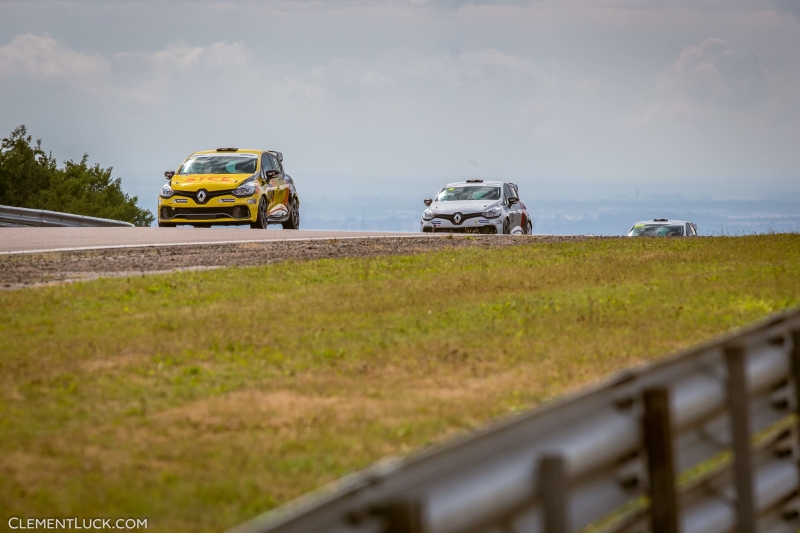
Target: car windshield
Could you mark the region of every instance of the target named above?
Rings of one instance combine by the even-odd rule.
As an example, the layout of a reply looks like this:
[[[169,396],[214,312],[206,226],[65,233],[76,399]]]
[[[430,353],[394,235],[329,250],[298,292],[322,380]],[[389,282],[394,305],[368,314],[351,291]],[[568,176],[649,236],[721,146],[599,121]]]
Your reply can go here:
[[[637,224],[633,226],[628,234],[630,236],[683,236],[683,225],[659,224]]]
[[[437,196],[435,200],[441,202],[474,200],[499,200],[501,196],[500,187],[494,186],[455,186],[444,188]]]
[[[184,163],[177,173],[182,175],[193,174],[232,174],[255,173],[257,164],[257,156],[254,154],[198,154],[190,157]]]

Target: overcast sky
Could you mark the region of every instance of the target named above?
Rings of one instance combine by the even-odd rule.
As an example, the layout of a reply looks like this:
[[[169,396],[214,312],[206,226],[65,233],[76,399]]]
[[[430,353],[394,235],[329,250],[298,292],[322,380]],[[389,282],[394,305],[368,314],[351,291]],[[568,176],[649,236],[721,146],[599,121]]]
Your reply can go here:
[[[800,0],[477,0],[183,1],[95,0],[74,1],[0,0],[0,136],[22,123],[62,161],[89,153],[91,161],[114,167],[127,191],[155,196],[166,169],[175,168],[192,151],[228,145],[283,150],[288,170],[306,191],[342,190],[352,175],[359,190],[371,193],[403,184],[437,189],[447,179],[480,176],[516,180],[527,190],[562,196],[602,196],[605,190],[699,191],[716,197],[800,192]]]

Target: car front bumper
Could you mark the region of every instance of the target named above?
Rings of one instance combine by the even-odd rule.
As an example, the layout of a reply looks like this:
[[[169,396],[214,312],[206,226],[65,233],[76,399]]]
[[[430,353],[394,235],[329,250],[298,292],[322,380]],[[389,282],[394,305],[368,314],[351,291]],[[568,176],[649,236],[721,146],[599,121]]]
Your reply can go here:
[[[481,232],[485,228],[491,228],[498,233],[502,233],[502,218],[489,219],[481,217],[466,219],[460,224],[456,224],[447,219],[435,218],[429,221],[420,218],[421,231],[436,231],[440,230],[447,231],[474,231]]]
[[[222,224],[243,224],[256,221],[257,215],[257,207],[258,201],[256,196],[240,198],[229,195],[210,199],[206,204],[199,204],[192,198],[175,196],[170,198],[159,197],[158,221],[166,223],[177,224],[209,223]]]

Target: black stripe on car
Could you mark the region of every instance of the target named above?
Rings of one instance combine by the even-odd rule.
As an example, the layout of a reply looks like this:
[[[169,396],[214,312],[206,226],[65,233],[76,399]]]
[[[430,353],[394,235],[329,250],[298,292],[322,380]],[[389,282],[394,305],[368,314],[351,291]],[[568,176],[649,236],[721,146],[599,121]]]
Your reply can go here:
[[[482,217],[483,216],[482,212],[477,213],[461,214],[461,224],[466,220],[474,218]],[[455,224],[454,218],[454,214],[450,215],[451,214],[444,214],[434,213],[434,219],[439,218],[447,220]]]

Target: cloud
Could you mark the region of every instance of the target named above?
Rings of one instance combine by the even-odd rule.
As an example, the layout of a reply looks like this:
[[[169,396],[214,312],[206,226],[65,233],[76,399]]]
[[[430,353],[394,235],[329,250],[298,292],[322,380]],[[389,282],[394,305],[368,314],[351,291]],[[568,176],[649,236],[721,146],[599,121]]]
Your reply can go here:
[[[645,113],[644,122],[673,118],[688,120],[711,109],[724,109],[732,111],[756,107],[763,103],[767,96],[767,85],[766,74],[757,55],[749,51],[736,51],[727,41],[716,38],[709,38],[696,45],[686,46],[678,58],[661,71],[655,84],[653,102]]]
[[[788,2],[797,0],[572,0],[583,6],[588,6],[637,11],[645,11],[654,10],[658,11],[677,10],[689,10],[710,13],[728,13],[762,11],[774,11],[775,2]]]
[[[183,40],[170,44],[164,49],[149,55],[144,55],[144,57],[155,69],[165,71],[176,71],[184,73],[193,68],[201,59],[205,51],[204,47],[194,47],[188,46]]]
[[[800,22],[800,0],[776,0],[779,9],[794,15],[796,19]]]
[[[747,169],[795,176],[799,155],[790,142],[798,137],[799,24],[789,12],[799,4],[773,0],[543,0],[533,2],[465,0],[431,0],[420,5],[408,0],[196,0],[138,0],[124,3],[26,0],[11,4],[0,0],[0,91],[8,104],[0,115],[11,127],[22,122],[65,144],[82,142],[93,153],[103,153],[119,168],[137,168],[145,164],[119,147],[132,144],[166,152],[247,141],[281,147],[306,170],[391,174],[412,163],[432,175],[472,171],[471,158],[487,173],[537,175],[543,180],[568,176],[623,176],[715,172],[742,173],[747,157],[756,162]],[[38,41],[35,54],[21,53],[23,39]],[[680,158],[665,158],[665,147],[686,148]],[[46,58],[56,57],[48,74]],[[83,62],[85,67],[62,66]]]
[[[206,67],[225,69],[247,69],[250,65],[250,52],[247,46],[241,42],[232,42],[215,42],[206,49],[201,64]]]
[[[298,77],[290,77],[288,76],[283,78],[281,83],[273,88],[276,96],[280,96],[285,99],[298,98],[302,100],[309,101],[321,100],[325,95],[325,90],[322,86]]]
[[[395,50],[381,56],[372,67],[370,75],[381,79],[385,84],[401,82],[433,88],[447,92],[468,92],[491,86],[505,88],[533,87],[550,84],[555,81],[555,77],[548,73],[529,58],[503,52],[494,48],[486,48],[453,54],[443,52],[429,53],[417,50]]]
[[[710,38],[697,45],[684,48],[678,60],[668,67],[661,80],[662,89],[668,91],[676,91],[691,100],[722,105],[732,108],[752,107],[761,104],[766,98],[765,74],[757,55],[751,52],[737,52],[725,40]]]
[[[52,80],[65,81],[73,86],[89,90],[99,81],[105,80],[108,76],[111,68],[111,62],[99,55],[91,55],[72,50],[47,34],[39,36],[30,33],[16,36],[10,43],[0,47],[0,76],[24,76],[39,80]]]
[[[458,9],[467,6],[521,6],[530,5],[535,3],[539,0],[408,0],[412,5],[419,6],[425,6],[449,9]]]
[[[58,82],[66,81],[71,87],[79,92],[101,95],[106,98],[129,102],[152,103],[163,101],[171,85],[197,81],[207,82],[220,74],[228,73],[232,70],[247,71],[250,64],[249,51],[243,43],[216,42],[208,46],[191,46],[182,41],[172,42],[160,50],[150,53],[117,52],[109,58],[76,51],[48,35],[23,34],[16,37],[8,44],[0,47],[0,77],[17,77]]]
[[[430,58],[424,65],[424,70],[420,73],[427,77],[438,77],[443,85],[453,88],[469,88],[481,83],[495,83],[500,84],[515,83],[526,84],[537,83],[550,84],[556,79],[546,72],[530,59],[520,56],[505,53],[493,48],[462,53],[454,56],[442,55]]]
[[[641,11],[653,10],[662,11],[678,9],[709,13],[745,13],[772,12],[776,11],[792,15],[800,22],[800,0],[576,0],[586,5],[592,5],[596,7],[609,7],[613,9]]]
[[[522,88],[525,92],[553,84],[557,79],[528,58],[504,53],[492,48],[470,51],[457,54],[433,53],[407,48],[395,48],[385,52],[371,62],[348,59],[334,59],[328,64],[310,69],[306,75],[285,78],[285,94],[295,92],[306,98],[351,98],[371,94],[413,90],[426,91],[430,94],[476,93],[482,90],[509,91]]]

